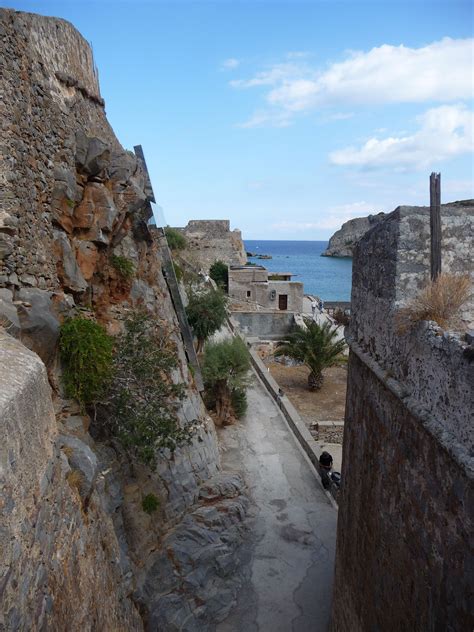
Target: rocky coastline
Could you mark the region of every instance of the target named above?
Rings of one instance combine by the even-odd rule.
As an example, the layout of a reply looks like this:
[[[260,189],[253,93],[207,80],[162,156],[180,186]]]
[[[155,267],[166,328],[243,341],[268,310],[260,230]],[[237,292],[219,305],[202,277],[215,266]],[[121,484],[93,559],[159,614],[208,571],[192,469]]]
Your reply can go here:
[[[352,258],[354,249],[358,242],[367,232],[370,229],[384,219],[386,215],[381,211],[380,213],[366,217],[354,218],[344,223],[340,229],[333,234],[329,241],[328,247],[320,256],[332,257]]]

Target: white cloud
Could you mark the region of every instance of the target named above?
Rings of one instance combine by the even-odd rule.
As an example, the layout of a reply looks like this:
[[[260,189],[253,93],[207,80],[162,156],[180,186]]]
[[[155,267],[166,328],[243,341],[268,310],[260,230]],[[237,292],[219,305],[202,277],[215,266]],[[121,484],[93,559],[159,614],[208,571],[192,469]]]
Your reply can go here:
[[[265,125],[269,125],[273,127],[280,127],[280,128],[289,126],[291,123],[290,117],[284,112],[277,112],[257,111],[245,122],[237,124],[237,127],[246,129],[250,128],[261,127]]]
[[[222,62],[221,67],[222,69],[231,70],[236,68],[240,65],[240,61],[238,59],[234,58],[228,58]]]
[[[340,228],[342,224],[351,219],[358,217],[363,217],[371,214],[375,214],[383,210],[377,205],[363,201],[330,207],[321,218],[313,222],[299,221],[284,221],[272,225],[271,228],[279,232],[304,232],[312,230],[322,229],[335,230]]]
[[[419,117],[420,127],[418,131],[411,135],[388,137],[381,139],[374,137],[369,139],[360,147],[348,147],[330,153],[330,159],[333,164],[345,166],[354,166],[372,168],[394,165],[400,168],[406,168],[410,167],[423,168],[461,154],[474,151],[474,112],[469,110],[465,105],[440,106],[429,110]]]
[[[295,58],[272,66],[258,73],[253,78],[236,80],[229,83],[235,88],[246,89],[261,86],[269,88],[265,96],[268,109],[284,111],[288,117],[300,112],[305,112],[319,105],[359,104],[414,103],[432,100],[442,102],[471,98],[473,93],[473,81],[472,77],[474,48],[474,39],[458,39],[444,38],[420,48],[411,48],[403,45],[395,46],[385,44],[366,52],[362,51],[348,52],[345,61],[334,63],[325,69],[312,67],[306,61]],[[270,114],[265,122],[273,122]]]

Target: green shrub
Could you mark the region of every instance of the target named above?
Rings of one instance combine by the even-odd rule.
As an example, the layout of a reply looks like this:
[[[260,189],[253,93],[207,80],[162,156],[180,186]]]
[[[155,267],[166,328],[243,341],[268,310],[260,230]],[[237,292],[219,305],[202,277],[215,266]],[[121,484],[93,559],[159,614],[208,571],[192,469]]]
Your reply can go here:
[[[223,325],[226,319],[227,314],[226,309],[226,297],[221,290],[211,289],[207,291],[199,294],[195,293],[191,294],[188,305],[186,309],[188,320],[198,341],[198,351],[202,349],[203,343]]]
[[[154,493],[150,493],[143,497],[142,502],[142,507],[144,512],[151,514],[159,508],[160,502]]]
[[[180,282],[183,278],[183,271],[179,264],[173,261],[173,266],[175,273],[177,281]]]
[[[97,401],[103,396],[112,374],[113,350],[113,339],[108,335],[103,327],[94,321],[80,317],[68,318],[61,327],[60,334],[60,354],[64,369],[63,374],[66,395],[78,400],[83,406]]]
[[[176,412],[180,401],[184,396],[184,388],[182,384],[174,384],[172,380],[172,372],[178,365],[175,345],[170,341],[168,334],[161,329],[156,321],[143,311],[132,315],[125,323],[126,328],[117,345],[117,351],[114,361],[114,374],[109,401],[111,412],[107,421],[111,432],[131,455],[151,466],[155,466],[157,449],[166,448],[172,451],[178,446],[190,441],[192,435],[189,429],[180,427]]]
[[[228,292],[228,266],[222,260],[217,260],[211,265],[209,273],[210,277],[215,281],[218,286],[222,288],[226,292]]]
[[[168,245],[171,250],[183,250],[186,246],[186,239],[182,233],[175,229],[169,226],[164,228],[165,234],[167,239]]]
[[[110,263],[123,279],[129,280],[133,277],[135,270],[133,262],[125,257],[116,255],[112,255],[110,258]]]

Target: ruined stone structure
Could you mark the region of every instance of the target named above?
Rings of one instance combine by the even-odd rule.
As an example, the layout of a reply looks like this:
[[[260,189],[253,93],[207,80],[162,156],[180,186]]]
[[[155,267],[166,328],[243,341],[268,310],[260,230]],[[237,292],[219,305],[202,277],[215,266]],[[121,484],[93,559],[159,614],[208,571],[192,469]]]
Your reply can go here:
[[[0,321],[8,333],[1,336],[0,437],[0,629],[101,630],[180,629],[183,624],[206,631],[210,622],[223,618],[232,606],[239,583],[235,554],[242,540],[242,525],[246,504],[238,477],[221,474],[215,431],[191,376],[178,321],[163,274],[160,244],[146,225],[151,212],[146,177],[134,153],[123,150],[106,119],[90,46],[72,26],[65,21],[2,9],[0,15],[2,81],[0,171]],[[172,379],[183,384],[186,394],[177,413],[181,424],[196,427],[194,440],[171,455],[161,453],[156,471],[125,458],[120,449],[100,442],[100,428],[72,401],[64,399],[58,355],[59,326],[69,314],[90,313],[113,334],[121,333],[125,316],[135,309],[146,309],[158,322],[177,350],[179,363]],[[133,279],[125,280],[113,265],[113,254],[133,262]],[[151,492],[161,501],[151,517],[142,509],[142,499]],[[199,568],[193,563],[199,554]]]
[[[215,261],[220,260],[229,265],[238,264],[245,264],[247,260],[245,248],[242,239],[241,233],[238,229],[230,230],[230,220],[190,220],[186,227],[177,229],[186,237],[187,243],[186,250],[180,254],[195,268],[208,272],[210,267]]]
[[[429,208],[400,207],[369,231],[356,247],[353,270],[352,315],[348,336],[350,351],[342,475],[343,485],[339,514],[332,630],[338,632],[421,630],[469,630],[474,624],[472,605],[474,578],[472,571],[474,489],[473,484],[474,411],[473,407],[474,377],[473,351],[462,333],[444,332],[433,323],[420,323],[413,332],[398,334],[394,322],[394,314],[429,278]],[[470,272],[473,277],[472,236],[474,232],[474,201],[442,205],[442,267],[447,272]],[[473,323],[474,304],[471,296],[462,314],[465,324]]]
[[[359,241],[370,228],[384,219],[385,213],[379,213],[367,217],[355,218],[345,222],[339,230],[334,233],[330,240],[327,248],[322,254],[322,256],[343,257],[352,257],[354,249]]]
[[[253,303],[258,308],[269,310],[296,312],[301,313],[303,308],[303,283],[291,281],[291,273],[270,273],[264,266],[229,266],[229,298],[246,303],[250,307]]]

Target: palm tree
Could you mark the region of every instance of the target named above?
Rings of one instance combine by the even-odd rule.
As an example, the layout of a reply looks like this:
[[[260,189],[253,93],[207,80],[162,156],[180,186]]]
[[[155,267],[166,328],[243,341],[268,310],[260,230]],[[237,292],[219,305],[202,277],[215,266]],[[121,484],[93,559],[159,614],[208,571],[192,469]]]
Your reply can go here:
[[[308,378],[308,388],[313,391],[320,389],[323,383],[323,369],[332,366],[338,362],[345,347],[345,340],[335,340],[338,334],[336,329],[333,329],[330,323],[326,322],[321,325],[313,321],[305,321],[306,328],[300,327],[288,335],[286,340],[280,342],[275,352],[276,356],[287,356],[305,364],[310,372]]]

